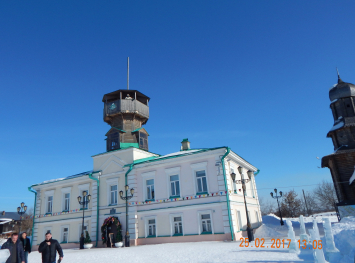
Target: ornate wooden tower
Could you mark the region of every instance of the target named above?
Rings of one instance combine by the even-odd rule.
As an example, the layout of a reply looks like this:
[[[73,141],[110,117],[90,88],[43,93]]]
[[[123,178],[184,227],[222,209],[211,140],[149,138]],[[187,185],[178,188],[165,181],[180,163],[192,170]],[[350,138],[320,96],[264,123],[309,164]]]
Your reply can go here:
[[[111,127],[107,133],[105,134],[106,138],[107,151],[109,151],[131,147],[143,149],[148,151],[148,137],[149,135],[146,130],[141,127],[149,120],[149,102],[150,98],[136,90],[129,90],[129,59],[128,57],[127,66],[127,90],[118,90],[104,95],[103,99],[104,105],[104,121],[110,125]]]
[[[334,153],[326,156],[322,158],[322,167],[327,167],[330,169],[337,196],[340,203],[355,202],[355,183],[350,184],[349,181],[354,172],[355,162],[355,85],[350,83],[343,82],[338,74],[338,83],[331,88],[329,92],[330,102],[331,100],[330,108],[331,108],[334,120],[334,124],[330,131],[328,132],[327,137],[332,138],[334,149]]]

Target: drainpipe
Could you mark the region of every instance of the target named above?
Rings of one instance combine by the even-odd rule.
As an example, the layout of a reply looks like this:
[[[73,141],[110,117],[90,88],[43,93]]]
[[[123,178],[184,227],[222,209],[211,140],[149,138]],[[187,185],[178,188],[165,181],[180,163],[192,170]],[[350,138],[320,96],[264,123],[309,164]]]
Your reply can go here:
[[[96,231],[96,242],[95,247],[98,247],[98,241],[99,225],[99,198],[100,180],[98,179],[93,177],[92,174],[95,173],[99,173],[97,172],[92,172],[87,176],[91,179],[97,181],[97,214]]]
[[[222,157],[221,159],[223,172],[225,185],[225,188],[227,192],[226,194],[227,200],[227,205],[229,221],[230,228],[232,241],[234,241],[234,234],[232,222],[231,218],[230,207],[229,193],[227,184],[227,180],[225,170],[224,158],[230,153],[230,149],[229,147],[225,147],[227,151],[226,152]]]
[[[30,244],[32,247],[33,243],[34,227],[35,223],[36,207],[37,192],[31,188],[33,186],[28,187],[28,189],[29,191],[34,193],[35,195],[34,207],[33,222],[32,229],[31,242]]]
[[[254,174],[255,177],[258,173],[259,175],[260,170],[258,168],[257,170]]]
[[[130,246],[129,230],[128,225],[129,225],[128,222],[128,199],[126,199],[126,231],[125,246]],[[133,168],[134,163],[130,164],[130,166],[128,170],[125,174],[125,185],[128,185],[128,179],[127,181],[128,174]],[[125,195],[127,198],[127,189],[125,192],[126,195]]]

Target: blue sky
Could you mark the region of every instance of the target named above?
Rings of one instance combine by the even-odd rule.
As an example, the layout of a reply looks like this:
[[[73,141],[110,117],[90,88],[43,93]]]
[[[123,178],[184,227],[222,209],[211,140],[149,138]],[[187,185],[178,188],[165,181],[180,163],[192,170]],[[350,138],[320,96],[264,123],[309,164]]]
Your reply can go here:
[[[150,134],[149,141],[150,151],[161,154],[178,151],[182,138],[189,138],[192,148],[227,146],[261,170],[256,180],[260,196],[270,200],[269,193],[275,186],[284,191],[292,189],[308,191],[324,179],[331,180],[329,169],[319,169],[320,162],[317,158],[333,152],[332,140],[325,138],[332,124],[328,90],[337,80],[336,65],[344,81],[355,83],[354,45],[355,41],[355,1],[0,1],[0,155],[1,179],[0,210],[13,211],[23,201],[29,206],[33,206],[34,197],[26,187],[45,180],[64,177],[92,169],[92,155],[105,151],[104,135],[110,127],[102,120],[103,104],[101,100],[105,93],[126,88],[126,58],[130,56],[130,88],[138,90],[150,97],[150,119],[145,127]]]

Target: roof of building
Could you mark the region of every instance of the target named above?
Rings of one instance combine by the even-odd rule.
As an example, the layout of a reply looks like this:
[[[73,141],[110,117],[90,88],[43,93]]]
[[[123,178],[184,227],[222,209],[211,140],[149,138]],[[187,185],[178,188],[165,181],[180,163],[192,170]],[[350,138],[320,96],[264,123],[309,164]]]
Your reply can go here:
[[[2,213],[0,213],[0,220],[12,219],[15,220],[20,220],[20,215],[16,212],[6,212],[5,210],[5,215],[2,215]]]
[[[42,185],[50,183],[52,183],[65,180],[72,179],[87,175],[93,172],[93,170],[88,171],[84,172],[78,174],[69,176],[67,177],[55,179],[48,180],[44,181],[41,183],[35,184],[31,186],[33,186]]]
[[[184,150],[160,156],[153,156],[136,160],[134,161],[133,165],[137,165],[139,164],[151,162],[158,161],[166,159],[181,157],[195,154],[209,151],[216,150],[224,148],[229,148],[224,146],[223,147],[209,148],[196,149]],[[41,183],[32,185],[33,186],[42,185],[70,179],[72,179],[90,174],[91,173],[96,173],[92,170],[63,178],[47,180]],[[250,163],[238,155],[237,156],[253,167]],[[133,164],[128,164],[123,167],[126,167],[131,165]]]
[[[330,90],[329,93],[329,97],[332,102],[337,99],[346,97],[355,96],[355,85],[351,83],[347,83],[342,81],[339,75],[338,76],[338,83],[333,86]]]

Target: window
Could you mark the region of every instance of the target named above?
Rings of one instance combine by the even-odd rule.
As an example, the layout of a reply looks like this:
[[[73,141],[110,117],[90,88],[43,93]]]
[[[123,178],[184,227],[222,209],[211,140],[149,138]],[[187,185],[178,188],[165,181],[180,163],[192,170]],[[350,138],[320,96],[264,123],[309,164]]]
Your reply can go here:
[[[47,210],[46,212],[48,213],[52,213],[53,197],[54,196],[48,196],[47,199]]]
[[[64,229],[63,227],[62,242],[64,243],[68,243],[68,232],[69,230],[66,226]]]
[[[148,137],[146,133],[140,132],[139,133],[139,148],[141,148],[147,150],[148,150]]]
[[[206,174],[204,170],[200,171],[196,171],[197,188],[197,194],[199,193],[203,193],[207,192],[207,181]]]
[[[69,211],[70,209],[70,204],[69,206],[70,202],[70,193],[65,193],[64,196],[64,211]]]
[[[155,219],[149,219],[148,222],[148,237],[156,237],[156,228]]]
[[[87,201],[87,196],[89,195],[89,191],[87,190],[83,190],[82,192],[82,202],[85,201]],[[87,202],[83,205],[85,206],[81,205],[81,208],[85,207],[84,208],[84,209],[88,209],[88,203]],[[86,196],[85,197],[83,193],[86,192]]]
[[[237,217],[238,221],[237,219],[238,223],[238,226],[239,230],[242,230],[242,222],[241,215],[240,211],[237,210]]]
[[[65,226],[61,226],[61,243],[68,243],[69,231],[69,225],[63,225]]]
[[[119,132],[113,132],[108,135],[107,136],[107,151],[116,150],[114,149],[119,149],[120,147]]]
[[[62,199],[61,197],[62,202],[61,207],[62,211],[69,211],[70,209],[70,202],[71,188],[73,187],[64,187],[66,188],[61,188]]]
[[[176,217],[174,217],[173,220],[173,234],[176,235],[181,235],[183,234],[182,225],[182,217],[180,216]]]
[[[211,217],[210,214],[201,214],[201,219],[202,233],[201,231],[202,235],[204,233],[212,233],[211,221]]]
[[[147,200],[153,200],[154,198],[154,179],[148,179],[150,180],[146,180],[146,182]]]
[[[179,176],[177,175],[171,175],[170,178],[170,184],[171,196],[176,197],[176,196],[180,196],[180,191],[179,180]]]
[[[117,204],[118,192],[118,186],[116,185],[111,185],[110,188],[110,205],[114,205]]]

